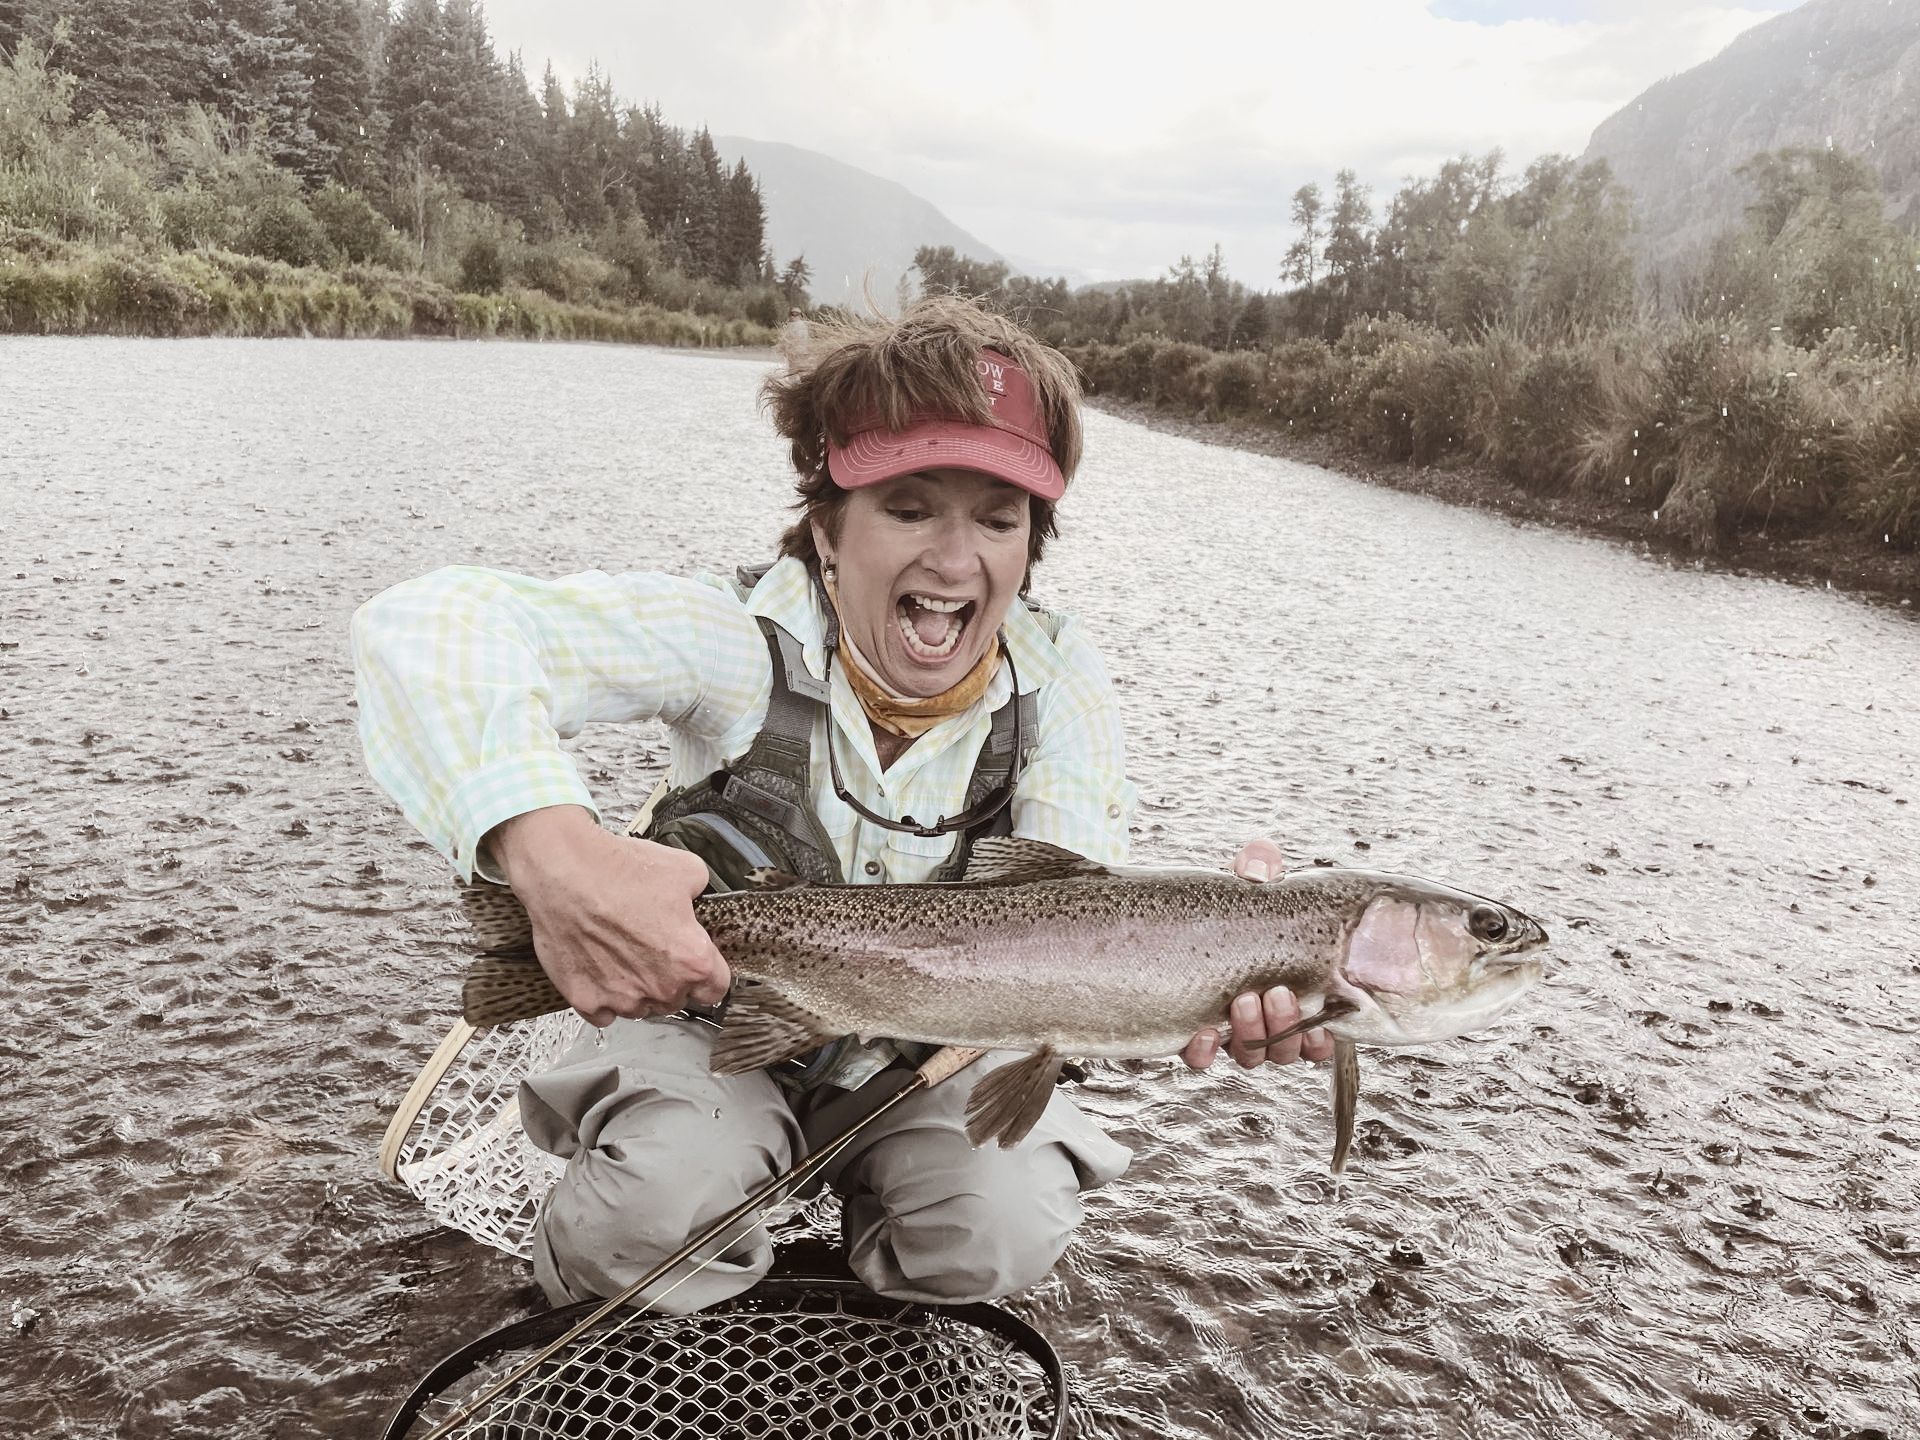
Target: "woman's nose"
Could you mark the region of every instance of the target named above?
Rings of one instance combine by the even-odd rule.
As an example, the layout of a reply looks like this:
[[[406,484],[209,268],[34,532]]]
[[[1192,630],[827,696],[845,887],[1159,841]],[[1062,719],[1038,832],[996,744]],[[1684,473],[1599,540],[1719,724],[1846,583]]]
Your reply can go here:
[[[975,527],[965,517],[940,523],[929,538],[923,562],[930,571],[941,579],[957,583],[971,579],[981,568],[981,550]]]

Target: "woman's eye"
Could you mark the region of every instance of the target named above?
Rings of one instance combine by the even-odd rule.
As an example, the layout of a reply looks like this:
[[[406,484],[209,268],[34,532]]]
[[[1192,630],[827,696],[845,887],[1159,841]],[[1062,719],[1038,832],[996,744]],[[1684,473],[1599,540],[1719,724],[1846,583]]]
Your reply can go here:
[[[985,523],[988,528],[999,534],[1008,534],[1018,529],[1018,521],[1001,517],[989,518]]]
[[[901,508],[894,508],[888,512],[894,518],[904,523],[913,523],[925,518],[925,511]]]

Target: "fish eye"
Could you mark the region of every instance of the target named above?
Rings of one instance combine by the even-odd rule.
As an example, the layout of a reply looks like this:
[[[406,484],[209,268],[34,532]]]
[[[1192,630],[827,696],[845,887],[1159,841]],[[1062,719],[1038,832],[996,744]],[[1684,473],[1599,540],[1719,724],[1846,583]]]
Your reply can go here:
[[[1509,928],[1507,917],[1497,908],[1486,905],[1477,905],[1469,913],[1468,922],[1471,933],[1484,941],[1497,942],[1507,935]]]

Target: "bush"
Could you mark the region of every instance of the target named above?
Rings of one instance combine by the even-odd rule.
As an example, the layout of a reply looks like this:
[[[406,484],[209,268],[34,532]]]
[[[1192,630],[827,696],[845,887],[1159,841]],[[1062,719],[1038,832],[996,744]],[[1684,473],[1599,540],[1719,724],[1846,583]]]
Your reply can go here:
[[[176,335],[207,311],[207,298],[187,281],[148,261],[107,255],[95,269],[96,308],[112,329],[150,335]]]
[[[1470,360],[1437,331],[1394,315],[1351,327],[1334,349],[1350,363],[1348,378],[1336,402],[1346,434],[1359,446],[1381,456],[1426,465],[1463,449],[1471,416],[1473,379]]]
[[[1920,381],[1909,374],[1894,385],[1887,387],[1877,406],[1854,426],[1844,448],[1850,474],[1840,506],[1843,516],[1859,526],[1866,536],[1910,549],[1920,538]]]
[[[396,231],[363,194],[330,182],[308,198],[307,205],[325,235],[327,244],[337,256],[351,263],[383,264],[397,269],[405,263],[404,244]]]
[[[1175,404],[1198,410],[1207,402],[1202,370],[1213,353],[1201,345],[1184,342],[1157,342],[1148,365],[1149,376],[1148,397],[1154,404]]]
[[[1245,414],[1258,408],[1265,366],[1257,355],[1243,351],[1212,355],[1203,368],[1198,378],[1205,391],[1207,412],[1215,419],[1227,414]]]
[[[1273,351],[1267,365],[1263,390],[1263,406],[1271,417],[1316,430],[1336,423],[1336,400],[1345,378],[1330,347],[1322,341],[1308,338],[1287,341]]]
[[[318,265],[327,258],[328,236],[304,202],[290,196],[274,195],[265,198],[251,207],[241,226],[235,247],[245,253],[298,266]]]
[[[505,264],[500,244],[492,234],[482,233],[473,236],[464,247],[459,262],[460,288],[468,293],[482,295],[497,293],[505,283]]]

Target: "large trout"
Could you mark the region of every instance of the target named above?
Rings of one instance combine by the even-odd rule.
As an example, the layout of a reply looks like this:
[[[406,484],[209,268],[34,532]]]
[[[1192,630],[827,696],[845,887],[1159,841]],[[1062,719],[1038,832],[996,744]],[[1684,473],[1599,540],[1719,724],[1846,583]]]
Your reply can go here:
[[[694,912],[730,966],[734,980],[711,1056],[715,1073],[734,1074],[772,1065],[849,1034],[1032,1053],[985,1076],[969,1099],[969,1138],[1016,1145],[1039,1119],[1067,1057],[1140,1058],[1178,1053],[1203,1026],[1225,1026],[1233,996],[1284,985],[1298,997],[1303,1019],[1265,1044],[1308,1028],[1323,1028],[1335,1038],[1335,1172],[1342,1168],[1350,1145],[1358,1083],[1355,1043],[1402,1045],[1451,1038],[1492,1019],[1540,975],[1544,928],[1514,908],[1427,880],[1359,870],[1316,867],[1261,884],[1216,871],[1105,866],[1036,840],[997,838],[979,841],[961,881],[894,885],[812,885],[773,871],[756,872],[756,889],[698,897]],[[464,1015],[475,1026],[495,1025],[567,1007],[533,956],[530,923],[509,890],[477,887],[465,893],[482,953],[464,983]]]

